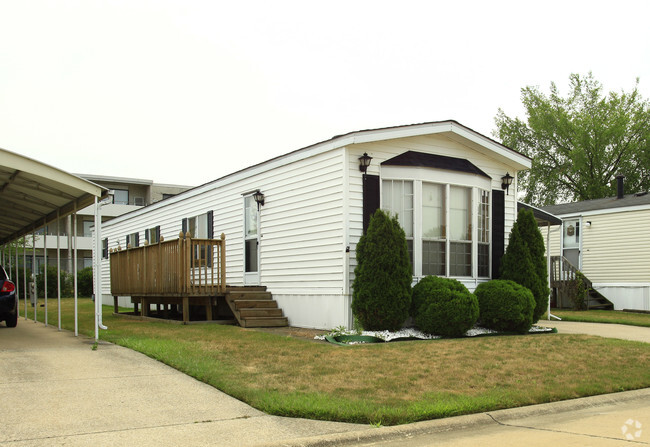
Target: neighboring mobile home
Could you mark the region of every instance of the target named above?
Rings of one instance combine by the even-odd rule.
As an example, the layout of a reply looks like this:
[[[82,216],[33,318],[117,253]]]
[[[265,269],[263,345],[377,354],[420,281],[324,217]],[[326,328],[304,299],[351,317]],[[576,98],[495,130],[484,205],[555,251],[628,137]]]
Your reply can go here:
[[[126,240],[155,238],[161,235],[167,240],[177,238],[180,231],[191,231],[194,237],[217,237],[224,232],[226,237],[226,281],[229,286],[262,285],[267,287],[293,326],[329,329],[340,325],[351,326],[353,321],[350,309],[356,245],[372,213],[379,207],[397,214],[405,231],[413,262],[414,280],[432,274],[457,278],[473,290],[477,284],[495,276],[517,211],[517,172],[530,167],[530,159],[454,121],[443,121],[353,132],[324,141],[250,167],[112,220],[102,226],[102,238],[106,248],[126,247]],[[111,303],[108,259],[104,259],[102,270],[104,303]],[[360,160],[371,158],[366,174],[361,172]],[[255,192],[263,193],[263,203],[257,204],[254,197]],[[514,180],[507,191],[503,183]],[[129,305],[126,296],[119,304]]]
[[[623,176],[618,176],[618,193],[616,197],[540,207],[545,211],[563,219],[562,230],[551,233],[550,246],[552,256],[563,256],[592,282],[592,287],[614,304],[614,309],[650,310],[650,219],[650,196],[647,192],[623,195]]]

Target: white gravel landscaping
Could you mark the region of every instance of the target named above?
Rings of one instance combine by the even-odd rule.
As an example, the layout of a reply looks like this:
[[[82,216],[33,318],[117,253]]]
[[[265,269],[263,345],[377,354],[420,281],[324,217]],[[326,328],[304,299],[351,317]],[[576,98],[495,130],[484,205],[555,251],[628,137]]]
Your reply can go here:
[[[334,330],[330,334],[314,336],[315,339],[324,341],[327,335],[358,335],[373,336],[382,339],[387,342],[395,339],[406,338],[415,338],[425,340],[438,339],[443,338],[440,336],[428,334],[414,328],[406,328],[396,332],[386,331],[365,331],[358,333],[352,330]],[[476,326],[465,333],[465,337],[472,337],[489,334],[497,334],[500,332]],[[536,333],[553,332],[553,328],[543,327],[533,325],[528,333]]]

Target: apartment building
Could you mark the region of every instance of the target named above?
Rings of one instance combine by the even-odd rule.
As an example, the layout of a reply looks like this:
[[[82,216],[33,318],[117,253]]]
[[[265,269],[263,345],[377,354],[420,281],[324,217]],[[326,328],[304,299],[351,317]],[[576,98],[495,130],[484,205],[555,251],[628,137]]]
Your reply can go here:
[[[73,272],[75,238],[68,236],[76,234],[77,254],[77,269],[92,267],[92,231],[94,224],[94,206],[89,206],[40,230],[35,234],[36,264],[39,269],[45,261],[44,250],[47,250],[47,264],[57,266],[57,232],[58,236],[58,249],[61,261],[61,269],[69,272]],[[105,187],[113,191],[113,202],[102,207],[102,222],[108,221],[116,217],[174,196],[193,187],[190,186],[162,184],[155,183],[151,180],[84,174],[75,174],[80,177]],[[32,268],[32,259],[29,255],[26,260],[28,269]],[[28,235],[27,243],[30,247],[32,243]]]

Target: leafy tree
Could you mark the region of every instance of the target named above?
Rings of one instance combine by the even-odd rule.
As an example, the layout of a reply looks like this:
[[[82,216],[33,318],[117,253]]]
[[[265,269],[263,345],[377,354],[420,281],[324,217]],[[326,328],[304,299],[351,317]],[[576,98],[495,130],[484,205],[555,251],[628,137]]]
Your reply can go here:
[[[353,293],[352,312],[365,330],[399,330],[409,314],[411,299],[411,286],[412,278],[410,260],[404,231],[400,226],[396,217],[391,217],[381,210],[377,210],[371,219],[366,234],[361,237],[356,250],[357,263],[353,285]]]
[[[620,172],[626,176],[625,193],[650,189],[650,102],[642,98],[638,91],[638,78],[632,92],[604,93],[602,85],[590,73],[585,76],[571,74],[569,78],[570,91],[567,97],[562,97],[555,83],[551,83],[549,97],[537,87],[529,86],[521,89],[521,98],[527,114],[526,122],[516,118],[510,118],[500,108],[495,119],[497,128],[493,134],[505,145],[532,158],[532,166],[530,171],[519,173],[519,185],[525,193],[524,200],[529,204],[544,205],[609,197],[616,194],[615,176]]]
[[[535,237],[530,236],[535,231],[539,232],[532,211],[525,209],[521,209],[511,231],[507,248],[501,262],[501,280],[511,280],[529,289],[532,293],[536,303],[533,315],[533,323],[537,322],[547,309],[549,290],[547,284],[547,274],[542,274],[539,266],[540,258],[543,260],[543,250],[540,256],[534,242]],[[531,218],[534,226],[534,231],[530,227]],[[531,245],[534,247],[531,251]]]

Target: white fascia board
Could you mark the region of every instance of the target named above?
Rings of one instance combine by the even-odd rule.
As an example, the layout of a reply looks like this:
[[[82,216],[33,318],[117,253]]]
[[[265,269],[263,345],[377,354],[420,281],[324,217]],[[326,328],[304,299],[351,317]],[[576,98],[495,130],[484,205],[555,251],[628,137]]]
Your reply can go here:
[[[632,206],[615,208],[611,208],[596,210],[573,213],[559,214],[555,216],[562,219],[584,217],[599,215],[638,211],[650,210],[650,205],[638,205],[636,206]]]
[[[76,173],[75,175],[84,179],[91,181],[98,181],[112,183],[136,184],[141,185],[152,185],[154,180],[120,177],[106,176],[100,175],[80,174]]]
[[[69,188],[101,198],[102,192],[107,189],[89,181],[46,164],[18,154],[0,148],[0,164],[9,168],[20,171],[47,179],[49,183],[55,183],[63,185]]]
[[[453,121],[443,122],[427,123],[419,125],[413,125],[395,128],[388,128],[375,130],[363,131],[343,136],[341,143],[345,145],[366,143],[380,141],[390,139],[394,139],[426,135],[452,133],[467,141],[458,141],[466,144],[468,141],[494,152],[497,156],[507,159],[507,164],[511,164],[516,171],[530,169],[532,163],[531,159],[508,148],[484,136]]]

